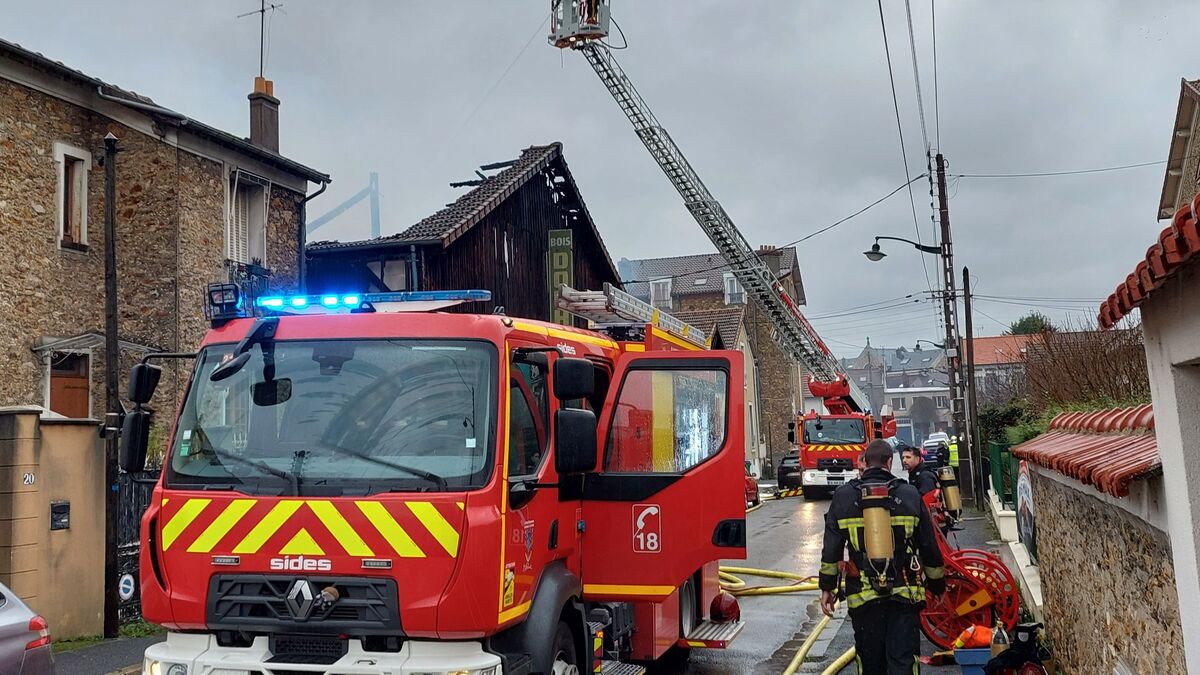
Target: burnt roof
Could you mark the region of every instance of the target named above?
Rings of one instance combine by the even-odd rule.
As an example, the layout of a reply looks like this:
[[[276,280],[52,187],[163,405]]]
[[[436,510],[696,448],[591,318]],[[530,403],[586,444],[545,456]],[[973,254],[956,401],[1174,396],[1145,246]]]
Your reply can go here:
[[[269,150],[253,144],[248,140],[210,126],[154,102],[151,98],[110,84],[13,42],[0,39],[0,56],[6,56],[46,71],[65,79],[97,88],[106,95],[117,99],[140,112],[166,120],[175,120],[179,126],[195,134],[255,158],[267,164],[317,183],[331,183],[330,176]],[[152,106],[162,112],[156,112],[138,106]]]
[[[371,239],[345,242],[335,241],[322,241],[308,244],[309,251],[323,251],[377,248],[399,245],[440,243],[445,248],[465,233],[529,181],[534,179],[553,165],[568,187],[584,222],[594,235],[614,279],[619,278],[617,271],[598,231],[581,197],[577,186],[562,154],[562,143],[555,142],[545,145],[534,145],[523,150],[516,160],[497,164],[505,166],[503,170],[482,180],[479,185],[458,197],[454,202],[398,233]]]

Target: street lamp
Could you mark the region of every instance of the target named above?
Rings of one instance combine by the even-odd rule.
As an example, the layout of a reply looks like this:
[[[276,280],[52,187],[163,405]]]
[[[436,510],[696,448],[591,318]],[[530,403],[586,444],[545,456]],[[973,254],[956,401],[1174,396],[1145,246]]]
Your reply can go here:
[[[914,350],[920,351],[920,344],[925,343],[930,345],[937,349],[946,349],[945,344],[935,342],[930,340],[918,339],[914,346]]]
[[[942,251],[940,247],[924,245],[910,240],[896,237],[884,236],[876,236],[875,241],[870,250],[862,252],[870,261],[881,261],[887,254],[882,251],[878,242],[881,240],[892,240],[899,241],[910,244],[919,251],[932,254],[941,254]]]

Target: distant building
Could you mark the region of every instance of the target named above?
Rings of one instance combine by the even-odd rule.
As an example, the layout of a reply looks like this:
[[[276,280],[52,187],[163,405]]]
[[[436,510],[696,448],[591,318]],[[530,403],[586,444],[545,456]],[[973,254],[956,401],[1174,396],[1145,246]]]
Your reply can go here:
[[[873,410],[880,411],[884,405],[889,406],[896,419],[898,437],[913,445],[918,444],[932,432],[948,430],[951,421],[950,396],[946,372],[946,354],[940,349],[931,350],[871,347],[869,343],[859,356],[849,361],[846,366],[847,375],[854,380],[867,395]]]
[[[779,349],[772,338],[772,324],[749,299],[720,254],[705,254],[619,261],[619,267],[628,292],[666,311],[673,313],[744,306],[748,343],[756,359],[756,378],[760,412],[759,442],[767,448],[766,454],[774,468],[792,446],[787,440],[788,425],[804,407],[802,369]],[[787,293],[801,305],[806,300],[795,248],[761,247],[757,253],[772,270]]]
[[[133,361],[149,351],[186,352],[195,348],[208,328],[203,311],[207,283],[237,279],[273,291],[293,291],[300,285],[306,194],[311,184],[329,183],[330,176],[279,155],[278,99],[273,96],[271,82],[259,78],[249,99],[250,139],[212,127],[10,42],[0,40],[0,283],[3,313],[0,349],[7,370],[0,384],[0,405],[38,405],[54,416],[91,419],[105,413],[104,314],[104,137],[110,133],[119,140],[116,164],[116,222],[122,378]],[[169,370],[156,401],[161,420],[167,420],[186,380]]]
[[[579,289],[600,290],[605,282],[620,285],[619,277],[564,159],[560,142],[526,148],[517,159],[488,167],[499,172],[477,181],[467,181],[471,188],[441,210],[398,233],[377,238],[350,242],[324,241],[308,245],[309,292],[370,292],[477,288],[492,291],[493,302],[464,305],[462,310],[487,313],[501,307],[512,316],[582,325],[582,321],[551,310],[559,283],[565,283]]]
[[[1025,369],[1025,363],[1031,341],[1037,339],[1037,335],[1002,335],[989,337],[977,337],[972,340],[974,361],[974,371],[977,399],[981,404],[991,402],[1002,403],[1019,394]]]

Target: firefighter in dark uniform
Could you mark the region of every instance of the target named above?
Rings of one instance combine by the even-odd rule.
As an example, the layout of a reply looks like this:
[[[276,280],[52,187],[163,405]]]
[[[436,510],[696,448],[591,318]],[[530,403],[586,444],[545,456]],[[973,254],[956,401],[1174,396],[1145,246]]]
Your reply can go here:
[[[924,460],[921,449],[909,446],[901,447],[901,461],[903,466],[908,472],[908,482],[917,488],[922,497],[940,487],[936,469],[928,465]]]
[[[826,518],[819,582],[822,611],[831,616],[838,597],[846,598],[853,627],[859,672],[865,675],[908,675],[919,672],[920,632],[919,613],[925,602],[926,588],[936,596],[945,593],[943,560],[934,536],[933,524],[916,488],[889,472],[894,449],[885,441],[877,440],[868,445],[862,457],[867,469],[858,477],[835,490]],[[844,595],[837,595],[844,570]],[[841,566],[848,545],[849,561]]]

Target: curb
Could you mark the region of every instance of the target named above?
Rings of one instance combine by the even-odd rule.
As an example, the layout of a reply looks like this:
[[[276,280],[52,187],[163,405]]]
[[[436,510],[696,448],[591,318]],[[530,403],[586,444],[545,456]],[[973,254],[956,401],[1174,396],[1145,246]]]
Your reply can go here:
[[[105,675],[140,675],[142,671],[142,664],[134,664],[108,673]]]

